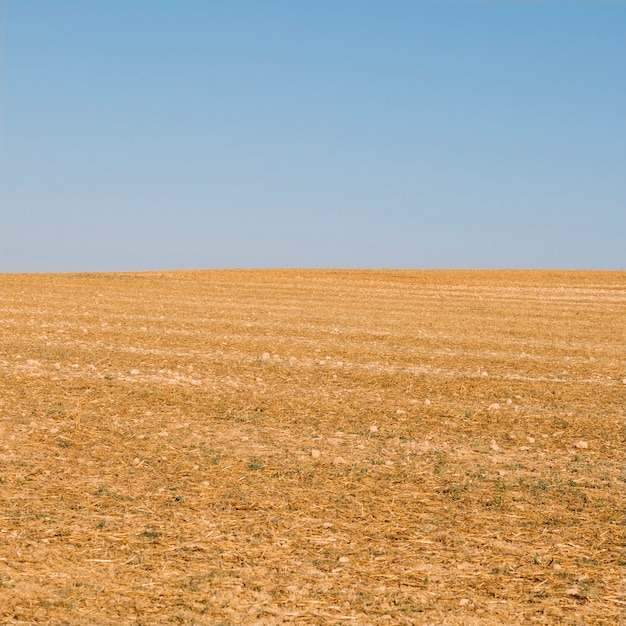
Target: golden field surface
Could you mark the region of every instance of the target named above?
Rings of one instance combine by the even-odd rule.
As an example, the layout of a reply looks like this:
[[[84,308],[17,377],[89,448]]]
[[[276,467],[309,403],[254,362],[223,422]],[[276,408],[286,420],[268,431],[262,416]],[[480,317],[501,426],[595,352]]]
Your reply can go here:
[[[620,272],[234,270],[159,273],[0,275],[0,622],[10,624],[541,624],[619,624],[624,615],[624,438],[626,273]]]

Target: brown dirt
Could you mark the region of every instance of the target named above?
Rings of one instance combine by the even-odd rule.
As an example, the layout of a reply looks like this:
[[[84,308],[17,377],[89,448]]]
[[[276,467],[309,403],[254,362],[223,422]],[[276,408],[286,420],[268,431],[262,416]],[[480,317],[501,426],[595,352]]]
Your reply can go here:
[[[11,624],[464,624],[618,624],[624,615],[624,336],[626,273],[620,272],[329,271],[295,270],[0,276],[0,621]]]

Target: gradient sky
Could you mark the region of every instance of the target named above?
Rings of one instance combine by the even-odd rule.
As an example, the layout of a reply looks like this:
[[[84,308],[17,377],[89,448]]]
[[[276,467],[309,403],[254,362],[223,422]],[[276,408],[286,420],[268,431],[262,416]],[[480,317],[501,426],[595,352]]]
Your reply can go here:
[[[235,267],[541,268],[620,269],[626,268],[626,4],[617,2],[510,2],[354,0],[5,0],[2,11],[0,272],[99,271]]]

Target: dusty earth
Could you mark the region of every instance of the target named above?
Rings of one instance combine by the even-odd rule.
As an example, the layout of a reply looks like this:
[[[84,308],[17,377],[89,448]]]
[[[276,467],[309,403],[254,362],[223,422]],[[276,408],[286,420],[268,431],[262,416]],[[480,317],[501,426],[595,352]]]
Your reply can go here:
[[[110,274],[0,275],[0,621],[10,624],[561,624],[619,624],[624,614],[624,450],[626,273],[620,272],[324,271],[292,270]]]

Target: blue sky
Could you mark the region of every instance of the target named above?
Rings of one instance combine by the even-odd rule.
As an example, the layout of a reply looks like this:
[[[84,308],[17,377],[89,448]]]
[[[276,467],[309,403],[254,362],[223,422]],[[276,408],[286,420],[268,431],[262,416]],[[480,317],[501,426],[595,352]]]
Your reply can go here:
[[[4,0],[2,13],[0,272],[97,271],[238,267],[532,268],[624,269],[626,260],[626,4],[617,2],[512,2],[353,0],[53,0]]]

